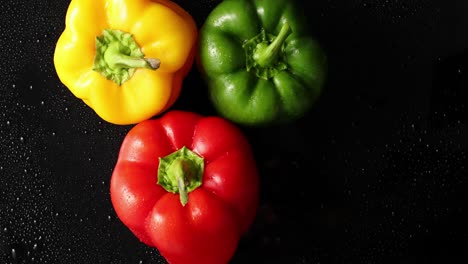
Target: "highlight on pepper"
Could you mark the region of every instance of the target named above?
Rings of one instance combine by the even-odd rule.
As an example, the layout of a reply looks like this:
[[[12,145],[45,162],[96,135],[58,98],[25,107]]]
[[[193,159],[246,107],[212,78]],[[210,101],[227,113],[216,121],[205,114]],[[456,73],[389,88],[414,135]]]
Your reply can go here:
[[[134,124],[153,117],[169,109],[179,97],[184,79],[193,65],[198,30],[192,16],[176,3],[169,0],[71,0],[65,17],[65,27],[56,44],[54,55],[54,65],[60,81],[78,98],[95,111],[98,116],[110,123],[122,125]]]

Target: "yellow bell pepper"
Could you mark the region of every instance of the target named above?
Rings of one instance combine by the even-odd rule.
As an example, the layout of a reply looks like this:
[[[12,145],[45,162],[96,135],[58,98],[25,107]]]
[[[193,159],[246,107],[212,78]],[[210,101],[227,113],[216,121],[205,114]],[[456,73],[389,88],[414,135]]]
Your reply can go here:
[[[197,36],[197,26],[191,15],[178,5],[170,0],[71,0],[66,14],[65,28],[57,42],[54,55],[54,64],[59,79],[76,97],[81,99],[103,119],[111,123],[124,125],[137,123],[164,112],[175,103],[180,94],[182,82],[192,67]]]

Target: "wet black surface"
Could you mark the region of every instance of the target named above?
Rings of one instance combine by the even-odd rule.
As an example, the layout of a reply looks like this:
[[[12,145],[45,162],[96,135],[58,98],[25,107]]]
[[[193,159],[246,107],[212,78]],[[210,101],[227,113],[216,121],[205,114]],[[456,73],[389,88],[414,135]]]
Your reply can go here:
[[[400,1],[320,1],[307,2],[311,28],[327,52],[330,68],[324,93],[308,116],[289,126],[255,129],[243,128],[253,145],[261,174],[261,206],[251,232],[243,238],[232,263],[408,263],[449,262],[467,259],[468,236],[466,202],[468,195],[468,39],[468,3],[464,1],[432,1],[422,0]],[[51,0],[47,1],[11,1],[3,6],[0,18],[0,43],[2,51],[0,93],[0,263],[165,263],[156,250],[143,245],[124,227],[114,213],[109,197],[109,181],[121,141],[131,126],[117,126],[103,122],[60,83],[55,73],[52,60],[55,43],[63,28],[68,1]],[[188,77],[181,97],[173,108],[191,110],[204,114],[214,114],[204,94],[204,89],[195,67]],[[217,1],[176,1],[193,15],[199,26]]]

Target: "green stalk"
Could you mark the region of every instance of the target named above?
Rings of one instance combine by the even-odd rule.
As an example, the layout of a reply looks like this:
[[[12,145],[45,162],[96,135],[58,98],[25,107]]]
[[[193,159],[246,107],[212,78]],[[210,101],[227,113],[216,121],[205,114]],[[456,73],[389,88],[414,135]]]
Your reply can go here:
[[[181,204],[184,206],[188,203],[188,194],[197,188],[202,184],[202,180],[204,168],[204,160],[192,151],[185,147],[182,148],[166,156],[159,159],[158,178],[158,184],[166,190],[166,191],[179,194]]]
[[[285,40],[292,32],[292,31],[288,23],[284,23],[279,33],[273,41],[269,44],[262,42],[258,44],[254,52],[253,57],[257,64],[263,67],[267,67],[270,66],[277,61],[280,52],[283,44]]]
[[[120,44],[117,42],[112,42],[108,47],[104,53],[104,59],[108,66],[113,69],[126,68],[145,68],[154,70],[160,67],[160,60],[151,58],[143,58],[134,56],[130,56],[125,54],[121,51]]]

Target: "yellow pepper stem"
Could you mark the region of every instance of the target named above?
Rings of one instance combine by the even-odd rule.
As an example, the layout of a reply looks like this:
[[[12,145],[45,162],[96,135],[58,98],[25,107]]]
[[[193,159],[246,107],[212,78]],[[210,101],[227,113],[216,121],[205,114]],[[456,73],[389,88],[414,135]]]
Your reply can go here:
[[[151,58],[143,58],[132,56],[127,55],[122,52],[120,46],[121,44],[117,42],[112,42],[108,47],[104,53],[104,59],[108,66],[113,69],[126,68],[145,68],[154,70],[160,67],[160,60]]]
[[[96,52],[94,62],[93,69],[108,79],[111,80],[120,85],[131,78],[137,68],[143,68],[153,70],[158,69],[161,63],[160,59],[154,58],[145,58],[143,53],[131,34],[118,30],[106,29],[101,36],[96,37]]]

